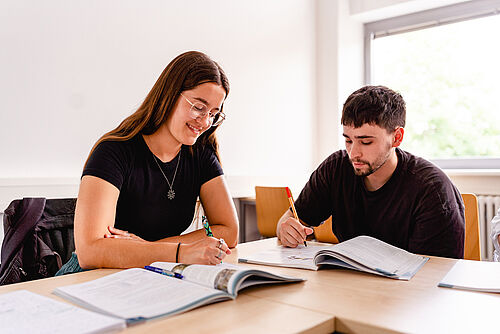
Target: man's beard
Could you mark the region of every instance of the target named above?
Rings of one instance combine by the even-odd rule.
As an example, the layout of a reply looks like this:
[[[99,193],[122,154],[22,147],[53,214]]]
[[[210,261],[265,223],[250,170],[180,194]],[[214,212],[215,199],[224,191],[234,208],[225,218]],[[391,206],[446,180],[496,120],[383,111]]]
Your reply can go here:
[[[386,154],[382,156],[378,156],[380,157],[372,163],[370,163],[367,161],[362,160],[358,159],[353,161],[349,157],[349,159],[352,165],[354,161],[355,162],[360,163],[364,163],[368,168],[367,170],[363,170],[355,167],[353,166],[354,171],[355,175],[360,176],[368,176],[372,174],[378,170],[389,160],[391,153],[391,147],[393,146],[389,146],[389,148]]]

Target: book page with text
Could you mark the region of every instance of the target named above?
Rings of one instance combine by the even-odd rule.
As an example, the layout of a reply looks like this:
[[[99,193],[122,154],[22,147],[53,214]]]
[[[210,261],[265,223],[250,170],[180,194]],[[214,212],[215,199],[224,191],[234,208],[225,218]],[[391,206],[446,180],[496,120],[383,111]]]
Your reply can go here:
[[[99,310],[125,319],[140,318],[151,318],[157,316],[184,311],[202,304],[204,300],[217,295],[224,299],[229,299],[225,293],[183,280],[166,276],[139,268],[125,270],[85,283],[56,288],[55,293],[92,309]]]
[[[153,262],[151,266],[169,270],[184,275],[183,281],[184,280],[210,288],[217,289],[228,293],[232,295],[236,294],[235,288],[238,286],[238,281],[248,270],[247,268],[227,263],[223,263],[215,265],[209,265],[183,264],[164,262]]]
[[[366,236],[359,236],[343,242],[332,247],[332,252],[346,257],[364,265],[372,269],[400,276],[415,272],[429,259],[422,256],[416,255],[396,247],[374,238]]]
[[[314,257],[317,252],[324,249],[328,249],[332,246],[316,245],[309,245],[306,247],[302,245],[299,245],[295,248],[291,248],[277,245],[277,246],[271,249],[256,253],[239,259],[240,262],[251,263],[275,266],[280,266],[313,270],[317,270],[317,266],[313,262]]]

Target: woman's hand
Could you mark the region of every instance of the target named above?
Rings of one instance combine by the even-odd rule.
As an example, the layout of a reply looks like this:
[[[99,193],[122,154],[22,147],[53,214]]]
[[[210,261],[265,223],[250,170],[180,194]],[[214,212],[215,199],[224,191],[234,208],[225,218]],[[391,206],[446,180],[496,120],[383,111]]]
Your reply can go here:
[[[109,233],[104,234],[104,238],[111,238],[124,239],[128,239],[140,241],[145,241],[145,240],[134,234],[127,231],[122,230],[115,228],[111,226],[108,226],[108,229]]]
[[[189,264],[216,264],[221,263],[225,256],[231,254],[231,251],[223,239],[217,239],[212,237],[208,237],[189,244],[181,244],[178,256],[179,262]]]

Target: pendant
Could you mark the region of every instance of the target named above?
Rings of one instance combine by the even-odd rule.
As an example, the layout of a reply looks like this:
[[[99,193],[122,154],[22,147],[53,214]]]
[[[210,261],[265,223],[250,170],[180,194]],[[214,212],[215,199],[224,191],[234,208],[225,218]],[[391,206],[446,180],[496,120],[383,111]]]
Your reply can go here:
[[[167,196],[169,200],[173,200],[175,197],[175,191],[172,189],[170,189],[167,194]]]

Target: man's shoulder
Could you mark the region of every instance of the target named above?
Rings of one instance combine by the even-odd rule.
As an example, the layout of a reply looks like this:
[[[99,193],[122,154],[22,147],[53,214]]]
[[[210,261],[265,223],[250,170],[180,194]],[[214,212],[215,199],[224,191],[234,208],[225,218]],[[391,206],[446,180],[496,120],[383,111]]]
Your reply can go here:
[[[398,154],[403,160],[403,170],[410,174],[417,176],[423,177],[432,176],[446,176],[446,174],[437,166],[424,158],[415,155],[403,150],[398,149]]]
[[[321,165],[333,165],[341,163],[348,162],[349,161],[349,157],[346,151],[347,150],[338,150],[329,155],[322,163]]]
[[[443,170],[431,162],[423,158],[399,149],[398,154],[403,160],[402,173],[408,178],[414,181],[413,183],[417,186],[423,186],[421,187],[431,186],[437,189],[446,186],[453,186],[452,182],[449,178],[443,171]]]
[[[340,150],[335,152],[334,152],[321,162],[317,168],[312,172],[309,182],[310,184],[314,180],[322,180],[322,182],[328,183],[334,180],[344,179],[342,178],[348,171],[347,167],[349,163],[349,158],[345,150]]]
[[[345,150],[338,150],[329,155],[326,159],[323,160],[319,166],[314,170],[318,173],[331,175],[329,174],[333,173],[338,173],[346,167],[349,163],[349,156]]]

